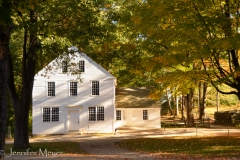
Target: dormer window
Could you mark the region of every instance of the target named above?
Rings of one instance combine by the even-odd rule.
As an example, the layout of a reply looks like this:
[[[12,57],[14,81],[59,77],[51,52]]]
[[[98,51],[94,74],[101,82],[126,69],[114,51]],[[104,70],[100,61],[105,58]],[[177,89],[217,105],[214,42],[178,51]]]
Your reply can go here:
[[[85,61],[84,60],[80,60],[79,63],[79,71],[83,73],[84,71],[85,73]]]
[[[66,61],[62,61],[62,73],[66,73],[68,70],[68,62]]]

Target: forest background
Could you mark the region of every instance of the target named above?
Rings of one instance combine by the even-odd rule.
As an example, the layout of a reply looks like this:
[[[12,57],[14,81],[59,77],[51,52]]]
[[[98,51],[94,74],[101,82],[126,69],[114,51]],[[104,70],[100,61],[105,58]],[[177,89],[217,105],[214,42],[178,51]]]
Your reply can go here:
[[[211,96],[221,93],[221,95],[228,95],[228,98],[219,98],[222,105],[237,105],[240,98],[240,78],[239,55],[240,40],[239,29],[239,16],[240,0],[130,0],[120,0],[116,1],[110,0],[99,1],[95,0],[73,0],[69,1],[61,0],[0,0],[0,122],[0,149],[4,149],[6,130],[6,126],[14,126],[14,148],[27,148],[29,144],[30,111],[34,76],[39,70],[54,59],[67,53],[67,48],[72,45],[76,46],[83,52],[87,54],[111,73],[118,78],[118,86],[150,86],[154,88],[148,98],[159,100],[165,96],[169,104],[178,97],[182,97],[185,106],[187,126],[194,127],[194,114],[193,110],[196,105],[196,96],[198,102],[199,120],[205,116],[205,109],[208,104],[213,104]],[[173,110],[169,107],[170,112],[174,115]]]

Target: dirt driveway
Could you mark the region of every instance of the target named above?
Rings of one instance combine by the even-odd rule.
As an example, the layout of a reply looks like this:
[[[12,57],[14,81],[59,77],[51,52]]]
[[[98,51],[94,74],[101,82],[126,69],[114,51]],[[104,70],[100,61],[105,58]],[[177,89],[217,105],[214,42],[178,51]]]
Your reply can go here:
[[[199,159],[208,159],[205,157],[187,157],[183,155],[149,154],[140,153],[136,152],[132,152],[118,147],[117,143],[122,140],[131,138],[152,137],[160,137],[183,136],[211,136],[230,135],[228,136],[236,135],[240,135],[240,129],[215,126],[210,128],[182,128],[150,129],[146,130],[139,128],[124,128],[116,132],[116,134],[103,134],[95,135],[91,134],[81,135],[76,134],[60,135],[51,135],[43,137],[30,138],[30,142],[42,142],[65,141],[74,141],[79,142],[80,147],[91,155],[72,155],[68,154],[58,155],[55,157],[33,156],[12,156],[4,158],[7,160],[38,159],[56,159],[65,160],[81,159],[91,160],[89,159],[104,160],[109,159],[116,160],[114,159],[130,160],[134,159],[139,160],[146,160],[169,159],[179,159],[183,160],[186,159],[190,160]],[[212,159],[222,160],[227,159],[234,159],[235,160],[239,158],[223,157],[216,157]],[[7,141],[7,143],[12,143],[12,141]]]

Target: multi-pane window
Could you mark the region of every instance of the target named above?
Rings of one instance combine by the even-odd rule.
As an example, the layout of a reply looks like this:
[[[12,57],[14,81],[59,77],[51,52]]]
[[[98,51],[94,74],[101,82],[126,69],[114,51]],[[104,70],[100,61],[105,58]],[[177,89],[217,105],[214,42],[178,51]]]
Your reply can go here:
[[[51,116],[52,122],[58,122],[59,120],[59,107],[52,107],[52,118]]]
[[[116,120],[121,120],[121,110],[116,110]]]
[[[77,82],[70,82],[69,93],[70,96],[77,96]]]
[[[81,72],[85,72],[85,61],[84,60],[80,60],[79,63],[79,71]]]
[[[51,116],[50,108],[43,108],[43,122],[50,122]]]
[[[55,82],[48,82],[47,85],[48,88],[47,93],[48,96],[55,96]]]
[[[62,72],[65,73],[68,71],[68,62],[66,61],[62,61]]]
[[[104,121],[104,107],[96,107],[97,111],[97,121]]]
[[[148,120],[148,110],[143,110],[143,120]]]
[[[89,121],[104,121],[104,107],[89,107]]]
[[[43,108],[43,122],[58,122],[59,120],[59,107],[47,107]]]
[[[99,81],[92,81],[92,95],[99,95],[100,86],[99,85]]]
[[[89,107],[89,121],[96,121],[96,108],[94,107]]]

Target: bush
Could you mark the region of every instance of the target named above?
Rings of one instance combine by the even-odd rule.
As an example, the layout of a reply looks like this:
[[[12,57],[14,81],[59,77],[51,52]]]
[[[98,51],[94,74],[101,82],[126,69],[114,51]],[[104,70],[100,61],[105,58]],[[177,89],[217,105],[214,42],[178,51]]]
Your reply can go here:
[[[227,125],[225,124],[232,125],[236,123],[236,122],[240,120],[240,111],[236,110],[232,111],[228,111],[220,112],[215,112],[214,115],[215,123],[220,124],[222,124]]]

